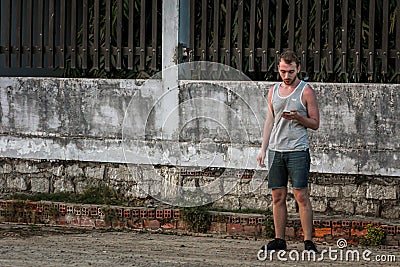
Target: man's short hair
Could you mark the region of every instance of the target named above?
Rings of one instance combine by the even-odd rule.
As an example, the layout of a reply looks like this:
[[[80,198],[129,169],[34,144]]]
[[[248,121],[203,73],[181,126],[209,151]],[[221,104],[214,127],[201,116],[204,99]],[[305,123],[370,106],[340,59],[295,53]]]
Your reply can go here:
[[[280,54],[279,59],[279,63],[282,59],[286,64],[290,64],[294,62],[295,62],[297,67],[300,66],[300,61],[296,54],[293,50],[287,49]]]

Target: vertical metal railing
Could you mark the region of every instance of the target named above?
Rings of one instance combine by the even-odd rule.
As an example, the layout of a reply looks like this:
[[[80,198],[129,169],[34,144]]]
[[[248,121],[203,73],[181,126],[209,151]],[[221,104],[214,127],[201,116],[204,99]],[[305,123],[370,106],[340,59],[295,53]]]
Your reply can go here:
[[[314,72],[318,74],[321,70],[321,34],[322,14],[322,10],[321,1],[316,1],[315,30],[315,36],[314,34],[315,41],[313,53],[314,55]]]
[[[309,12],[308,8],[309,4],[309,0],[303,0],[302,3],[302,9],[301,18],[302,16],[301,23],[301,65],[304,70],[307,70],[305,71],[307,74],[308,50],[308,24]]]
[[[109,72],[114,71],[136,72],[145,71],[152,72],[160,69],[161,61],[160,51],[161,43],[160,27],[161,0],[35,0],[0,0],[0,25],[1,29],[0,42],[0,68],[40,68],[79,69],[87,73],[94,70]]]
[[[227,0],[226,3],[226,10],[225,29],[225,36],[224,49],[225,54],[224,59],[225,57],[224,63],[227,65],[231,65],[231,35],[232,15],[232,2],[231,0]]]
[[[322,81],[342,77],[342,81],[361,81],[386,81],[397,76],[393,81],[400,81],[400,10],[400,0],[365,1],[331,0],[324,1],[294,0],[279,1],[275,0],[251,0],[247,1],[233,0],[205,0],[197,1],[191,0],[191,27],[190,60],[206,60],[215,61],[217,57],[219,62],[232,66],[249,74],[254,73],[265,73],[257,77],[273,77],[277,70],[276,62],[281,51],[287,48],[294,49],[300,57],[302,65],[302,71],[307,75]],[[222,27],[216,28],[217,20]],[[209,6],[213,6],[211,13]],[[222,54],[218,57],[218,52]]]
[[[277,1],[276,8],[276,12],[275,31],[275,45],[274,50],[275,58],[275,62],[277,61],[279,53],[281,52],[281,48],[282,30],[282,8],[283,4],[282,1]],[[276,72],[278,71],[277,68],[276,64],[274,64],[274,71]]]
[[[32,54],[33,34],[33,0],[28,0],[27,3],[26,17],[27,21],[27,26],[25,30],[26,42],[26,52],[25,50],[26,58],[26,67],[32,67]]]
[[[342,5],[342,18],[341,39],[341,69],[340,73],[342,74],[346,74],[347,72],[347,67],[348,47],[348,0],[343,0]]]
[[[396,61],[396,72],[399,73],[400,73],[400,0],[397,0],[397,10],[396,17],[398,18],[396,22],[396,57],[395,55]]]
[[[383,74],[387,74],[388,72],[388,51],[389,43],[388,45],[389,39],[389,16],[383,16],[382,19],[383,19],[382,26],[382,51],[381,55],[382,59],[382,68],[381,70]],[[383,14],[389,14],[389,0],[383,0]]]
[[[335,0],[329,0],[328,22],[329,26],[328,29],[327,48],[328,46],[327,57],[327,73],[333,73],[334,71],[334,58],[335,48],[334,50],[335,42]]]
[[[5,66],[7,67],[11,67],[11,52],[12,48],[11,39],[11,16],[12,18],[11,9],[11,0],[6,0],[5,9],[6,14],[5,17],[5,25],[4,29],[5,31],[5,41],[3,50],[5,55]]]
[[[269,55],[268,51],[269,45],[269,34],[262,34],[262,38],[261,51],[262,55],[261,62],[261,71],[263,72],[267,72],[268,70],[268,59]],[[269,19],[269,15],[270,1],[266,0],[262,2],[262,23],[261,30],[264,31],[268,31]]]
[[[361,45],[361,41],[362,21],[362,8],[361,4],[362,0],[356,0],[356,4],[355,15],[356,19],[355,24],[355,47],[354,45],[355,55],[354,57],[355,61],[355,74],[356,76],[360,76],[361,70],[361,61],[362,53],[361,49],[362,49]]]
[[[38,19],[37,38],[37,67],[39,68],[43,68],[44,66],[44,16],[44,0],[39,0],[38,3],[38,13],[37,11]]]
[[[365,1],[359,0],[329,0],[325,1],[293,0],[280,1],[276,0],[190,0],[190,41],[187,50],[187,60],[205,60],[223,63],[243,71],[248,74],[257,73],[259,78],[276,77],[276,63],[280,52],[287,47],[297,51],[301,59],[302,71],[308,76],[321,80],[335,79],[341,77],[356,81],[400,81],[400,0]],[[153,72],[161,68],[161,35],[160,28],[161,0],[0,0],[0,68],[46,68],[75,69],[87,73],[94,71],[109,73],[116,72],[125,73]]]
[[[212,61],[217,62],[219,62],[219,35],[220,37],[219,28],[219,24],[220,18],[219,20],[220,6],[220,1],[218,0],[214,0],[213,11],[213,37],[212,56]]]
[[[368,74],[372,74],[374,73],[375,51],[375,9],[376,8],[375,4],[375,0],[370,0],[369,3],[369,17],[368,21],[369,25],[368,42]]]
[[[75,69],[77,66],[77,61],[76,63],[77,55],[77,45],[76,38],[72,38],[74,39],[71,39],[71,52],[70,56],[71,64],[71,68]],[[76,36],[77,34],[77,13],[75,12],[71,12],[71,36]],[[71,10],[76,10],[77,6],[77,0],[72,0],[71,3]],[[94,62],[96,62],[95,58],[96,56],[96,54],[94,54]],[[94,42],[94,46],[96,46],[96,42]]]

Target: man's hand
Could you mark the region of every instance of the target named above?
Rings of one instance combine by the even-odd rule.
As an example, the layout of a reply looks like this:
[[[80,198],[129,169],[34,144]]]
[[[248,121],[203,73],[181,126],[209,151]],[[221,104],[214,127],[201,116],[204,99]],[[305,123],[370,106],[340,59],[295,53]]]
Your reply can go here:
[[[264,164],[265,156],[265,151],[262,150],[262,152],[261,150],[257,158],[258,165],[261,167],[266,167],[265,162]]]
[[[286,119],[289,120],[296,120],[302,115],[298,114],[299,113],[295,110],[291,110],[291,111],[287,113],[285,112],[283,112],[281,116]]]

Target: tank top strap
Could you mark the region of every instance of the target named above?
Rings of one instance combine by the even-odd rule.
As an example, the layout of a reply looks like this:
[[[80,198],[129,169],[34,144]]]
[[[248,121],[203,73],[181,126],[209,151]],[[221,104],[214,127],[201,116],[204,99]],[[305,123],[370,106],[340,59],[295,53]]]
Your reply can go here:
[[[281,82],[279,82],[274,85],[272,99],[275,99],[278,95],[278,91],[281,84]]]
[[[301,80],[298,86],[297,87],[296,91],[297,91],[301,94],[306,86],[307,84],[307,82],[306,82],[302,80]]]

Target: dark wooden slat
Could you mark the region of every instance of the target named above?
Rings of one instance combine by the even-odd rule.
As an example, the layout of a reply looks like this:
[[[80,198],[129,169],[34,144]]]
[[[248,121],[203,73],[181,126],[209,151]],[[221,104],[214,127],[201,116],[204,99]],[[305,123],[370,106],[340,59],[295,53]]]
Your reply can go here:
[[[383,25],[382,34],[382,74],[384,74],[384,75],[388,73],[388,50],[389,30],[389,16],[385,14],[389,14],[389,0],[382,0],[383,2],[383,20],[382,27]]]
[[[301,34],[302,32],[301,41],[301,50],[302,48],[301,55],[301,68],[302,72],[307,73],[307,62],[308,42],[308,16],[309,18],[308,9],[308,0],[303,0],[302,3],[302,13]]]
[[[288,39],[288,48],[292,50],[294,49],[295,28],[296,9],[296,0],[290,0],[289,3],[289,19],[288,30],[289,34]]]
[[[49,0],[49,23],[48,27],[49,31],[48,36],[49,42],[48,46],[50,51],[46,52],[48,55],[48,64],[50,68],[54,68],[55,66],[54,62],[55,48],[55,0]]]
[[[213,20],[213,32],[214,36],[213,37],[213,51],[212,55],[213,55],[212,59],[214,62],[218,62],[219,60],[219,37],[220,39],[219,32],[219,16],[220,0],[214,0],[214,6],[213,11],[214,15]]]
[[[356,0],[356,11],[355,34],[355,49],[354,47],[355,53],[355,70],[356,78],[358,77],[361,72],[361,65],[362,55],[361,46],[361,42],[362,12],[362,0]]]
[[[33,5],[32,0],[27,0],[27,4],[25,29],[25,33],[26,39],[25,44],[26,66],[28,67],[32,67],[32,49],[33,43],[32,39],[33,31]]]
[[[66,43],[65,45],[66,39],[66,13],[66,4],[65,0],[60,0],[60,24],[59,28],[60,32],[60,41],[59,66],[60,68],[64,68],[65,66],[65,53]]]
[[[375,44],[375,37],[374,39],[375,31],[375,8],[376,8],[375,4],[375,0],[370,0],[369,15],[369,26],[368,47],[369,48],[368,55],[368,74],[373,74],[374,72],[374,64]]]
[[[348,0],[343,0],[342,5],[342,26],[341,43],[342,41],[341,48],[341,69],[340,73],[342,74],[347,73],[347,59],[348,39]]]
[[[232,26],[231,28],[232,18],[232,0],[226,0],[226,16],[225,35],[225,41],[224,45],[225,49],[224,54],[225,52],[225,64],[229,66],[231,65],[231,34]]]
[[[135,24],[134,26],[135,3],[135,0],[129,0],[129,16],[128,35],[128,69],[131,70],[134,68],[134,56],[135,58],[134,52],[135,50],[134,33]]]
[[[100,53],[100,22],[101,18],[100,9],[100,0],[95,0],[94,3],[94,25],[93,31],[94,29],[93,36],[93,68],[97,70],[99,69]]]
[[[157,68],[157,48],[158,28],[158,2],[157,0],[153,0],[152,3],[152,44],[151,63],[150,68],[154,70],[158,69]]]
[[[334,41],[335,35],[334,37],[335,31],[335,0],[329,0],[329,8],[328,19],[329,23],[328,32],[328,55],[327,72],[329,73],[333,73],[334,71],[334,49],[335,39]]]
[[[21,68],[22,64],[22,17],[23,16],[22,11],[23,13],[22,6],[22,2],[21,0],[17,0],[16,3],[16,45],[15,49],[16,57],[16,66],[17,68]]]
[[[269,32],[269,0],[265,0],[262,3],[262,50],[261,71],[264,72],[268,71],[268,52]]]
[[[238,6],[238,35],[237,39],[236,56],[236,67],[238,70],[242,70],[243,55],[244,51],[243,46],[244,24],[243,17],[244,9],[244,5],[243,1],[239,1]]]
[[[275,38],[275,64],[274,71],[276,72],[278,71],[277,66],[278,62],[278,58],[281,51],[281,41],[282,35],[281,37],[282,27],[282,1],[278,1],[276,7],[276,19]]]
[[[112,53],[111,46],[111,0],[107,0],[106,3],[106,11],[105,22],[106,26],[105,41],[106,39],[105,46],[106,50],[105,55],[105,69],[106,71],[110,71],[111,67],[111,57]]]
[[[314,59],[314,72],[318,74],[321,70],[321,20],[322,12],[321,1],[316,1],[316,6],[315,25],[315,40]]]
[[[400,74],[400,0],[397,0],[397,4],[396,29],[396,67],[396,73],[399,74]]]
[[[73,70],[74,69],[76,68],[77,42],[76,37],[77,39],[77,0],[72,0],[71,3],[71,37],[70,35],[71,43],[71,50],[70,55],[71,61],[70,66]]]
[[[38,56],[37,65],[38,63],[38,68],[43,68],[44,64],[44,16],[44,0],[39,0],[38,3],[38,23],[37,27],[38,37],[38,50],[37,52]]]
[[[120,70],[122,67],[122,32],[123,24],[122,26],[123,10],[123,4],[122,0],[118,0],[117,5],[117,14],[118,12],[117,19],[117,25],[116,29],[117,37],[117,46],[116,65],[116,69]]]
[[[145,28],[146,22],[146,0],[141,0],[140,17],[140,59],[139,70],[143,70],[145,69],[146,51],[146,26]]]
[[[89,48],[88,44],[89,32],[89,5],[88,0],[83,0],[83,19],[82,23],[83,27],[82,32],[82,69],[88,69],[88,60]]]
[[[11,33],[12,35],[11,28],[11,11],[12,9],[11,0],[6,0],[6,11],[5,9],[6,14],[6,18],[5,29],[6,29],[5,36],[5,49],[4,47],[5,53],[5,67],[11,67],[11,51],[12,47],[11,40]]]
[[[256,4],[257,4],[256,0],[253,0],[249,3],[251,4],[250,11],[250,35],[249,46],[250,50],[249,61],[249,70],[250,72],[254,72],[255,70],[254,66],[255,60],[255,41],[256,37],[255,35],[256,15]]]

